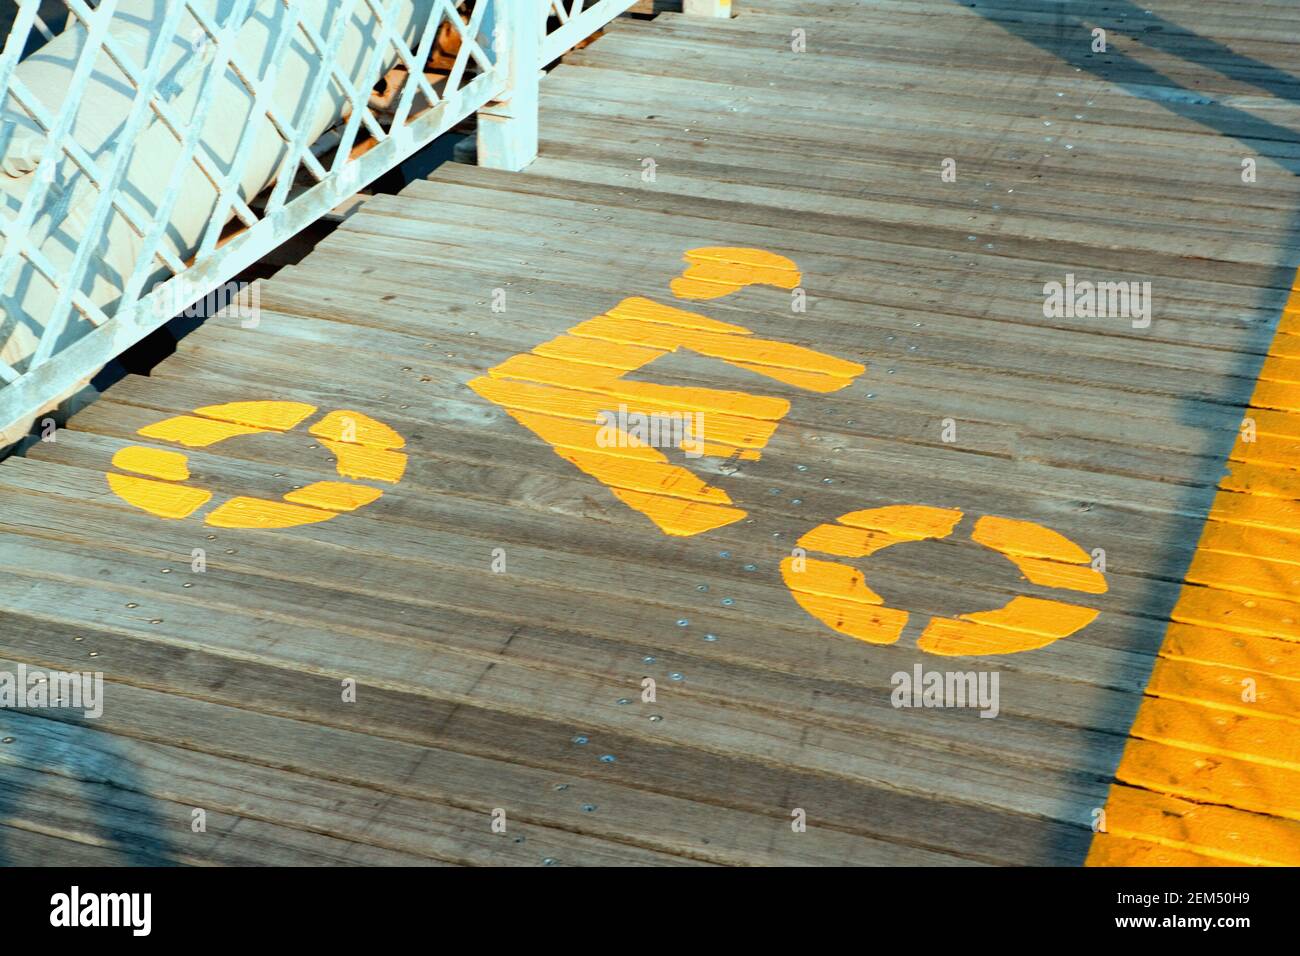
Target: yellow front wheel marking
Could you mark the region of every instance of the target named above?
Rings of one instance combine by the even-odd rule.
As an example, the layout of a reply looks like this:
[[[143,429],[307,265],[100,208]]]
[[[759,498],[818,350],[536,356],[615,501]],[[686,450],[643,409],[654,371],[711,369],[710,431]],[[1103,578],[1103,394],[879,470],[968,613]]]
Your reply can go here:
[[[1047,587],[1079,591],[1084,593],[1100,595],[1109,591],[1104,575],[1090,567],[1080,567],[1049,560],[1012,555],[1006,555],[1031,583]]]
[[[1057,532],[1032,522],[987,515],[978,520],[972,533],[972,540],[998,551],[1010,557],[1023,556],[1073,563],[1086,563],[1090,556],[1076,544]]]
[[[936,618],[929,623],[916,645],[923,651],[942,656],[982,656],[1016,653],[1041,648],[1083,629],[1097,617],[1099,610],[1059,602],[1017,595],[1005,606],[995,610],[964,615],[955,620]]]
[[[782,560],[781,574],[794,599],[805,611],[835,631],[874,644],[892,644],[900,639],[909,617],[907,612],[883,606],[883,599],[867,585],[861,572],[846,563],[825,561],[800,554]],[[921,506],[889,506],[845,514],[834,524],[821,525],[802,536],[796,544],[803,550],[819,550],[824,543],[832,553],[846,557],[864,557],[895,544],[947,536],[963,516],[958,511]]]
[[[1094,568],[1073,566],[1088,564],[1091,556],[1076,544],[1057,532],[1031,522],[992,516],[979,518],[972,533],[972,540],[998,551],[1014,563],[1029,581],[1043,586],[1073,590],[1094,594],[1105,594],[1108,589],[1104,576]]]
[[[785,579],[797,599],[802,595],[810,595],[838,600],[873,605],[884,605],[884,599],[867,585],[863,574],[851,565],[812,558],[802,558],[803,564],[799,566],[800,557],[783,558],[782,569]]]
[[[850,565],[809,558],[788,557],[781,562],[781,573],[795,600],[806,612],[837,632],[874,644],[892,644],[899,640],[908,619],[908,613],[883,606],[883,599],[868,587],[862,574]]]
[[[936,539],[948,537],[964,515],[958,510],[916,505],[894,505],[851,512],[838,517],[837,522],[850,527],[882,532],[900,541]],[[878,545],[857,556],[865,556],[879,549]]]
[[[950,619],[932,618],[918,641],[918,649],[941,656],[982,656],[1014,653],[1040,648],[1083,629],[1097,617],[1098,610],[1057,601],[1017,595],[1001,608]],[[851,565],[797,554],[782,561],[781,574],[795,601],[808,613],[836,631],[875,644],[895,643],[901,636],[909,617],[905,611],[883,607],[883,599],[867,585],[863,574]],[[958,510],[900,504],[843,514],[836,523],[820,525],[799,538],[798,549],[851,558],[865,558],[896,544],[948,538],[964,515]],[[1038,524],[990,516],[978,520],[972,538],[1011,559],[1032,583],[1096,594],[1106,591],[1105,579],[1096,571],[1062,562],[1088,561],[1088,555],[1069,539]]]

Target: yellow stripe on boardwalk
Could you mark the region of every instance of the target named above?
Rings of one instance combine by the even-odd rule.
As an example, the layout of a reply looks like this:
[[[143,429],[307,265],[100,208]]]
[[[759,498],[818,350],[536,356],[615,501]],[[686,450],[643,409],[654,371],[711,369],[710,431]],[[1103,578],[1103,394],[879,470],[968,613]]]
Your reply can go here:
[[[1221,481],[1122,758],[1105,809],[1105,829],[1093,839],[1087,865],[1300,865],[1300,472],[1300,383],[1295,356],[1300,353],[1300,279],[1298,275],[1228,463],[1230,474]]]

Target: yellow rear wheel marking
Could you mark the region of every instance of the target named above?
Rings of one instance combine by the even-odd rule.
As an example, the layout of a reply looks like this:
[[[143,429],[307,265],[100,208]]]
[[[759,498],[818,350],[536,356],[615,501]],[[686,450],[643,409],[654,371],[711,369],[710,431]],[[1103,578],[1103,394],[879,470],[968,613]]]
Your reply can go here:
[[[142,436],[162,441],[172,442],[193,448],[207,447],[237,436],[267,433],[265,429],[188,415],[181,415],[141,428],[138,433]]]
[[[395,484],[403,477],[408,461],[407,456],[401,453],[324,439],[320,443],[335,455],[338,473],[344,477],[362,480],[376,480]]]
[[[215,527],[270,529],[287,528],[323,522],[371,503],[383,495],[379,488],[325,480],[290,492],[279,502],[237,495],[206,514],[205,523]],[[182,484],[191,477],[185,454],[133,445],[119,450],[113,457],[113,466],[136,474],[106,473],[109,488],[127,503],[157,516],[172,519],[187,518],[211,499],[211,491]],[[139,435],[193,447],[207,447],[229,438],[253,434],[276,434],[292,429],[314,414],[317,407],[299,402],[253,401],[204,406],[191,415],[178,415],[140,429]],[[337,410],[327,414],[309,430],[336,456],[336,468],[341,476],[396,483],[404,473],[407,457],[394,449],[403,447],[404,439],[388,425],[355,411]]]
[[[324,522],[336,517],[336,512],[250,497],[233,497],[206,515],[205,524],[216,527],[269,530],[295,527]]]
[[[194,414],[212,419],[274,431],[286,431],[295,427],[316,412],[316,407],[309,404],[284,401],[250,401],[207,406],[195,409]]]
[[[405,442],[401,435],[387,425],[359,412],[338,410],[329,413],[308,430],[312,435],[333,441],[389,450],[404,448]]]
[[[287,493],[284,497],[287,502],[332,511],[343,512],[355,510],[376,500],[382,495],[382,491],[372,487],[340,482],[321,481]]]
[[[112,461],[113,465],[121,470],[167,481],[186,481],[190,476],[186,456],[180,453],[138,446],[131,446],[117,451]]]
[[[107,478],[110,489],[121,498],[141,509],[157,516],[170,519],[182,519],[188,517],[210,500],[212,496],[211,492],[202,489],[160,481],[109,472]]]

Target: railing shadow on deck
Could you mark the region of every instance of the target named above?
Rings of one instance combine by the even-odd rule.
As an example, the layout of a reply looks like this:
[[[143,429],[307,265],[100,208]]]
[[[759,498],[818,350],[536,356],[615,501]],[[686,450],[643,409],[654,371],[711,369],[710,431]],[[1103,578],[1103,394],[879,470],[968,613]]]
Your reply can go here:
[[[1112,34],[1127,35],[1149,49],[1255,89],[1285,102],[1300,105],[1300,77],[1238,52],[1127,0],[1080,0],[1049,2],[1015,11],[952,0],[1023,41],[1072,66],[1120,88],[1136,98],[1156,104],[1183,119],[1241,142],[1247,155],[1272,161],[1293,176],[1300,176],[1300,158],[1269,152],[1269,143],[1300,144],[1300,129],[1287,128],[1215,99],[1212,94],[1182,86],[1172,78],[1111,45],[1104,54],[1091,51],[1091,30],[1099,25]],[[1246,334],[1243,349],[1235,356],[1240,385],[1218,399],[1225,404],[1247,406],[1282,310],[1296,279],[1300,250],[1300,211],[1293,212],[1267,287],[1259,291],[1255,302],[1242,302],[1243,307],[1254,307],[1276,318]],[[1221,471],[1214,472],[1203,487],[1187,487],[1182,507],[1196,519],[1186,522],[1193,545],[1197,541],[1216,494]],[[1206,426],[1188,401],[1180,422],[1204,429],[1204,453],[1225,464],[1236,440],[1236,432]],[[1163,566],[1145,569],[1151,576],[1182,583],[1189,563],[1178,548],[1168,548]],[[1170,599],[1155,593],[1138,613],[1167,622],[1173,609]],[[1056,15],[1051,29],[1023,18],[1028,13]],[[1125,742],[1123,738],[1102,756],[1117,766]],[[1076,862],[1077,851],[1061,848],[1062,863]],[[1135,694],[1126,723],[1131,724],[1141,700]],[[1155,654],[1160,646],[1136,646],[1131,649]]]
[[[144,790],[130,761],[120,752],[115,735],[99,731],[94,721],[63,709],[54,720],[28,712],[5,712],[0,739],[5,739],[0,764],[0,824],[6,824],[23,814],[40,819],[46,779],[61,778],[61,790],[69,790],[70,813],[85,813],[77,829],[113,853],[115,864],[131,866],[175,866],[176,851],[166,835],[174,826],[163,819],[158,802]],[[37,860],[15,854],[0,828],[0,866],[63,866],[68,861],[54,858]],[[118,795],[111,806],[96,797],[95,789],[109,787]]]

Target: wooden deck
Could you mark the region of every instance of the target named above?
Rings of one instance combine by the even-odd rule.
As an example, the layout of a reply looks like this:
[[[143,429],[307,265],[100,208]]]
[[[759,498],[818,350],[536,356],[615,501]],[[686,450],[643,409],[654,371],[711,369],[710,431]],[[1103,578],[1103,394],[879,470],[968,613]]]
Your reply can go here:
[[[735,20],[623,20],[544,80],[542,157],[523,175],[448,164],[395,197],[375,197],[303,260],[261,285],[261,321],[208,320],[148,377],[125,378],[50,441],[0,465],[0,671],[28,666],[105,672],[104,715],[0,709],[0,863],[943,864],[1300,863],[1300,653],[1297,438],[1300,297],[1289,309],[1300,231],[1300,9],[1288,2],[980,0],[738,0]],[[261,530],[161,517],[132,506],[107,487],[129,446],[187,454],[192,487],[312,507],[344,479],[383,490],[377,501],[319,524]],[[614,407],[631,396],[704,411],[721,435],[710,457],[608,455],[584,445],[583,402]],[[885,604],[834,600],[829,536],[887,544],[916,529],[887,511],[804,540],[817,525],[885,506],[912,506],[908,521],[955,512],[955,531],[853,562]],[[914,669],[999,673],[1000,709],[893,707],[892,675]],[[284,406],[198,416],[247,428],[216,444],[145,429],[198,408],[251,401],[301,403],[363,425],[279,431],[260,418]],[[1044,316],[1044,284],[1076,280],[1151,282],[1152,319]],[[989,516],[1035,523],[1104,558],[1105,594],[1061,587],[1094,580],[1075,558],[1022,548],[1020,566],[972,539]],[[1099,611],[1081,630],[1052,641],[1065,610],[952,630],[944,657],[917,647],[927,620],[996,610],[1018,595]],[[797,602],[780,569],[802,539],[819,573],[793,589],[860,638],[837,632]],[[745,254],[717,254],[678,289],[689,249],[766,249],[799,269],[752,269]],[[226,508],[227,525],[303,513]],[[885,640],[885,607],[912,612],[899,640]],[[1107,53],[1092,53],[1092,27],[1109,27]],[[1244,415],[1258,425],[1256,442],[1236,441]]]

